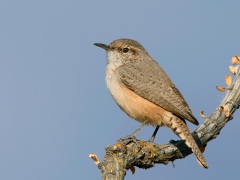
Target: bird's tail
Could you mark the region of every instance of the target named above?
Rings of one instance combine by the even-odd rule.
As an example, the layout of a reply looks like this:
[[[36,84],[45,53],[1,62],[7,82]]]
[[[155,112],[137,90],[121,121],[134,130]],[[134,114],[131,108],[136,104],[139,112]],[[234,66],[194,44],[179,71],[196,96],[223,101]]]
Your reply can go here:
[[[181,139],[185,141],[185,143],[192,151],[195,155],[198,161],[204,168],[208,168],[208,165],[203,155],[195,141],[190,132],[185,122],[177,117],[173,117],[172,119],[171,117],[171,123],[167,126],[174,131],[174,133],[178,135]]]

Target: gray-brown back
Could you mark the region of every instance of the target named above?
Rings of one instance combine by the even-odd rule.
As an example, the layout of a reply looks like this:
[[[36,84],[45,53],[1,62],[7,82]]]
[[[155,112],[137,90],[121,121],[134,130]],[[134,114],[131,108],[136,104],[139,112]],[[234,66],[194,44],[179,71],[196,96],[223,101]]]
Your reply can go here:
[[[186,119],[194,124],[198,125],[198,121],[196,119],[193,115],[187,103],[182,95],[179,91],[174,85],[168,76],[155,60],[154,61],[149,55],[147,59],[142,57],[135,61],[131,61],[121,66],[117,70],[118,75],[119,73],[120,78],[125,85],[130,89],[134,91],[135,93],[168,111],[172,112],[175,115],[182,119]]]

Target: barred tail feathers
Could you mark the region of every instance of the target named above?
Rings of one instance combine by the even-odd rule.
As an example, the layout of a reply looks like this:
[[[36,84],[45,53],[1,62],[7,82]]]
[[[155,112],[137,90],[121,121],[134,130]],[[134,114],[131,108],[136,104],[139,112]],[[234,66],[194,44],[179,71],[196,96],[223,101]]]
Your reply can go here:
[[[195,141],[190,132],[185,122],[177,117],[175,116],[176,117],[172,117],[170,121],[171,121],[168,127],[173,130],[175,134],[179,136],[182,140],[184,140],[186,145],[190,148],[195,155],[199,164],[203,166],[204,168],[208,168],[208,165],[203,155]]]

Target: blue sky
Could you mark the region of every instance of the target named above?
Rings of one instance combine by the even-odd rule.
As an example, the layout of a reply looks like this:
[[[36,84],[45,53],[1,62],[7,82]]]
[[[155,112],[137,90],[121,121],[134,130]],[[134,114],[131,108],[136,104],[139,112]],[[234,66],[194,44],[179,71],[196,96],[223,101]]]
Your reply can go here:
[[[101,161],[105,152],[105,146],[114,144],[116,140],[130,134],[139,127],[139,123],[131,119],[120,110],[111,97],[106,87],[105,82],[106,53],[92,44],[98,42],[107,44],[118,38],[129,38],[139,41],[148,51],[151,56],[158,61],[184,96],[200,123],[204,122],[198,113],[203,109],[208,116],[217,107],[225,94],[216,90],[215,85],[225,86],[224,76],[229,73],[228,68],[232,56],[240,54],[240,44],[239,1],[169,1],[165,0],[156,2],[128,1],[99,1],[95,0],[85,1],[73,1],[53,0],[32,1],[0,0],[0,180],[59,180],[100,179],[101,175],[95,164],[87,157],[91,153],[96,153]],[[236,179],[240,176],[238,167],[240,144],[239,138],[240,115],[238,110],[234,116],[234,120],[228,123],[217,138],[209,143],[204,154],[209,164],[209,170],[202,169],[196,161],[194,155],[174,162],[175,168],[171,165],[157,165],[153,168],[148,170],[137,169],[133,176],[129,170],[125,179],[166,179],[170,180],[181,179]],[[156,138],[156,143],[166,143],[172,139],[179,138],[166,128],[161,128]],[[155,128],[145,126],[137,138],[148,140]],[[194,130],[194,126],[189,124],[190,129]]]

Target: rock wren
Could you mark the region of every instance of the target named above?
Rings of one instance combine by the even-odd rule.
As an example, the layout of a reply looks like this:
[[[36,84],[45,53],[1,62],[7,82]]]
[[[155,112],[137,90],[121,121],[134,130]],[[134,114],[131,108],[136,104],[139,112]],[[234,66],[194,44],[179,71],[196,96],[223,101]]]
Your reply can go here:
[[[157,127],[153,136],[155,136],[159,127],[162,126],[166,126],[169,128],[184,141],[187,146],[191,149],[202,166],[208,169],[208,165],[191,134],[186,124],[185,119],[198,126],[198,122],[192,113],[187,103],[182,95],[161,67],[148,53],[141,44],[136,41],[128,39],[118,39],[107,45],[99,43],[93,44],[107,50],[107,52],[106,84],[113,98],[121,109],[132,118],[142,123],[145,122],[150,125]]]

